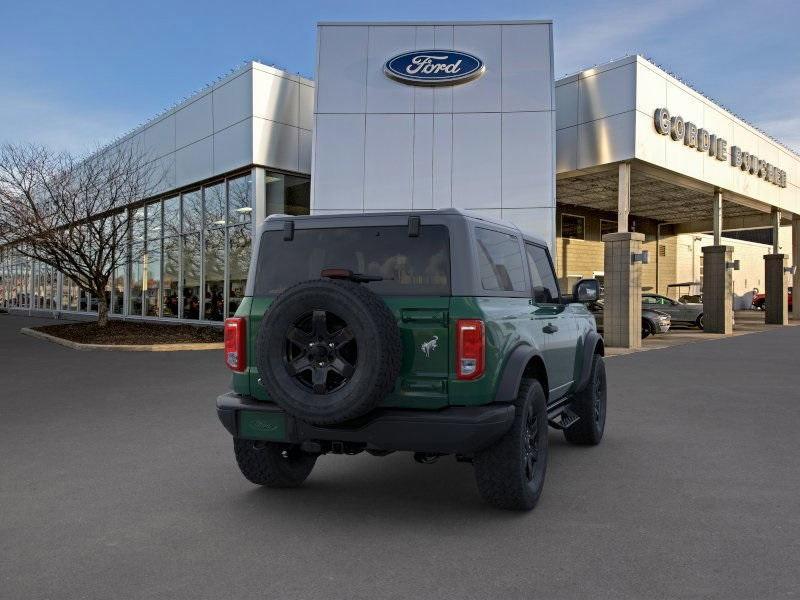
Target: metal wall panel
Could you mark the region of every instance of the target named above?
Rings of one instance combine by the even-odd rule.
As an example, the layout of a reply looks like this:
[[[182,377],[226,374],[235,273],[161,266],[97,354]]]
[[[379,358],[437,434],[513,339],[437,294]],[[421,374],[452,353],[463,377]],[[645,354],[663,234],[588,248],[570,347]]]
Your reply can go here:
[[[176,186],[183,186],[206,178],[213,174],[213,145],[211,136],[179,149],[175,154]]]
[[[525,112],[503,113],[502,118],[502,209],[513,208],[552,207],[552,199],[554,195],[552,113],[548,112]]]
[[[364,206],[364,168],[365,114],[317,114],[315,118],[315,142],[313,162],[312,191],[312,210],[362,210]],[[338,151],[331,151],[335,147]]]
[[[479,78],[468,84],[453,86],[453,113],[484,112],[498,112],[502,111],[501,100],[502,64],[501,35],[501,29],[500,25],[488,26],[454,26],[454,48],[473,54],[482,58],[486,67],[485,73]]]
[[[445,208],[453,206],[452,187],[453,129],[453,119],[452,114],[434,114],[433,119],[433,143],[432,164],[433,182],[432,186],[433,194],[433,208]]]
[[[253,115],[253,77],[246,72],[214,89],[212,93],[213,105],[213,115],[214,131],[220,131]]]
[[[433,124],[434,114],[415,114],[414,118],[413,153],[413,191],[412,208],[417,209],[433,209],[433,134],[434,128]]]
[[[556,172],[559,173],[572,171],[578,169],[578,126],[556,130]]]
[[[258,165],[293,171],[299,171],[299,129],[285,124],[260,118],[253,117],[253,162]]]
[[[578,81],[576,80],[569,83],[555,87],[556,107],[556,129],[561,129],[578,125]]]
[[[299,139],[299,158],[298,171],[302,173],[311,173],[312,157],[312,132],[305,129],[298,129]]]
[[[213,137],[213,171],[218,174],[233,170],[250,161],[252,157],[253,118],[251,117],[216,133]]]
[[[502,173],[501,168],[501,113],[468,113],[453,115],[453,144],[452,189],[453,205],[462,208],[501,208]]]
[[[316,112],[321,113],[363,113],[366,109],[366,77],[367,67],[368,27],[338,26],[326,26],[318,28],[318,63],[316,77]]]
[[[144,146],[143,150],[152,158],[158,158],[174,152],[176,148],[175,143],[175,115],[169,115],[164,118],[154,123],[144,131],[143,142]]]
[[[209,136],[213,133],[212,94],[209,92],[199,97],[181,108],[175,113],[176,123],[176,148],[180,148]]]
[[[501,29],[502,33],[502,112],[527,111],[550,111],[553,103],[552,97],[551,46],[549,35],[533,35],[529,25],[502,25]]]
[[[634,154],[635,126],[635,111],[628,112],[580,124],[578,128],[578,169],[584,169],[613,162],[628,160],[632,158]]]
[[[411,113],[414,109],[413,87],[399,83],[386,77],[383,71],[384,64],[388,58],[415,47],[416,28],[411,26],[405,27],[370,27],[368,47],[366,84],[367,102],[366,113]]]
[[[579,81],[579,101],[578,110],[579,122],[583,123],[629,111],[635,110],[636,84],[635,63],[629,63],[619,67],[608,69],[586,77],[581,77]]]
[[[299,119],[298,123],[299,127],[311,131],[313,126],[314,100],[314,87],[310,85],[300,84],[299,87]]]
[[[276,75],[272,73],[254,70],[253,75],[254,103],[253,112],[255,116],[293,126],[299,126],[299,83],[290,79]]]
[[[556,235],[555,222],[555,217],[556,211],[554,207],[549,207],[545,208],[531,208],[513,209],[503,208],[501,218],[508,220],[514,223],[522,230],[546,241],[550,247],[554,263],[555,261],[555,239]]]
[[[364,209],[368,211],[378,209],[412,209],[413,154],[414,133],[413,114],[367,114],[364,153],[372,159],[365,161]]]

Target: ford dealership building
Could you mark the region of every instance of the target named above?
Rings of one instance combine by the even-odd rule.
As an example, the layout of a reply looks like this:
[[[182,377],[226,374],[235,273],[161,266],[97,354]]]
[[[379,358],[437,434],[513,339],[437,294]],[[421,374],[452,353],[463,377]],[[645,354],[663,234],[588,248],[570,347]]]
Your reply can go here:
[[[678,288],[704,296],[707,331],[731,332],[731,309],[747,307],[754,287],[784,301],[768,303],[767,322],[787,322],[786,289],[799,275],[790,268],[800,262],[800,156],[638,55],[615,61],[555,81],[553,73],[552,23],[544,21],[476,23],[320,23],[315,82],[252,62],[115,142],[140,147],[168,174],[160,192],[126,209],[129,218],[144,220],[130,241],[145,248],[142,260],[117,272],[108,291],[114,315],[124,318],[217,321],[234,312],[243,292],[254,225],[273,212],[293,214],[402,210],[422,211],[455,206],[511,221],[545,239],[551,248],[563,288],[587,275],[603,278],[606,290],[606,336],[608,345],[637,346],[642,289],[673,295]],[[0,249],[0,302],[13,309],[89,313],[95,305],[89,295],[53,269],[30,262],[10,247]],[[767,238],[738,232],[752,230],[767,232]]]

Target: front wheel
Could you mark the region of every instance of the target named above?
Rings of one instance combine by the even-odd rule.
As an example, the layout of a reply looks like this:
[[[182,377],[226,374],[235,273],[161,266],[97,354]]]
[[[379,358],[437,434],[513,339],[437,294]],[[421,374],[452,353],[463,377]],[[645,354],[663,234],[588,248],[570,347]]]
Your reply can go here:
[[[644,339],[651,335],[650,334],[655,332],[651,331],[651,327],[647,320],[643,319],[642,322],[641,338]]]
[[[589,381],[584,389],[576,395],[572,403],[571,408],[580,419],[570,427],[564,430],[565,439],[571,443],[583,445],[598,445],[603,437],[606,415],[607,386],[604,359],[598,354],[594,354]]]
[[[700,314],[696,320],[696,324],[699,329],[704,330],[704,315]]]
[[[254,484],[278,488],[296,487],[302,484],[310,474],[315,464],[317,456],[303,453],[298,446],[255,441],[234,438],[234,450],[238,466],[244,477]]]
[[[535,380],[523,380],[516,402],[516,416],[509,431],[494,445],[476,454],[473,461],[479,493],[486,502],[498,508],[514,510],[531,510],[537,504],[543,488],[548,458],[548,427],[545,395],[541,384]]]

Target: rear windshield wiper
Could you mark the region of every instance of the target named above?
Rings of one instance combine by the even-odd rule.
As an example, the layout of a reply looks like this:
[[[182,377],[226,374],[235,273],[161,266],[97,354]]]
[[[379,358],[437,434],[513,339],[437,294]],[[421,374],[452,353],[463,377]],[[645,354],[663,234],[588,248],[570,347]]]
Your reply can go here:
[[[358,283],[365,283],[377,281],[381,281],[385,278],[379,275],[370,275],[359,273],[357,273],[347,269],[335,268],[328,268],[321,271],[321,277],[325,278],[349,280]]]

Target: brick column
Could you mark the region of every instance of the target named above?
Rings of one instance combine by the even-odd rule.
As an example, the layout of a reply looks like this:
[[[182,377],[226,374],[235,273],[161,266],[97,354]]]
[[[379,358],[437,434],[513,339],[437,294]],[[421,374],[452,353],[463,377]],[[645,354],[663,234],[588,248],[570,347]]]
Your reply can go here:
[[[703,247],[703,313],[704,331],[710,333],[731,334],[733,330],[732,289],[732,272],[727,267],[727,263],[732,261],[733,247],[724,245]]]
[[[787,264],[787,254],[768,254],[763,256],[765,261],[765,294],[766,300],[765,323],[784,325],[788,324],[788,302],[787,297],[788,289],[784,269]]]
[[[636,232],[620,232],[603,235],[605,298],[603,313],[604,339],[606,347],[637,348],[641,347],[641,262],[632,262],[632,254],[641,252],[644,235]]]

